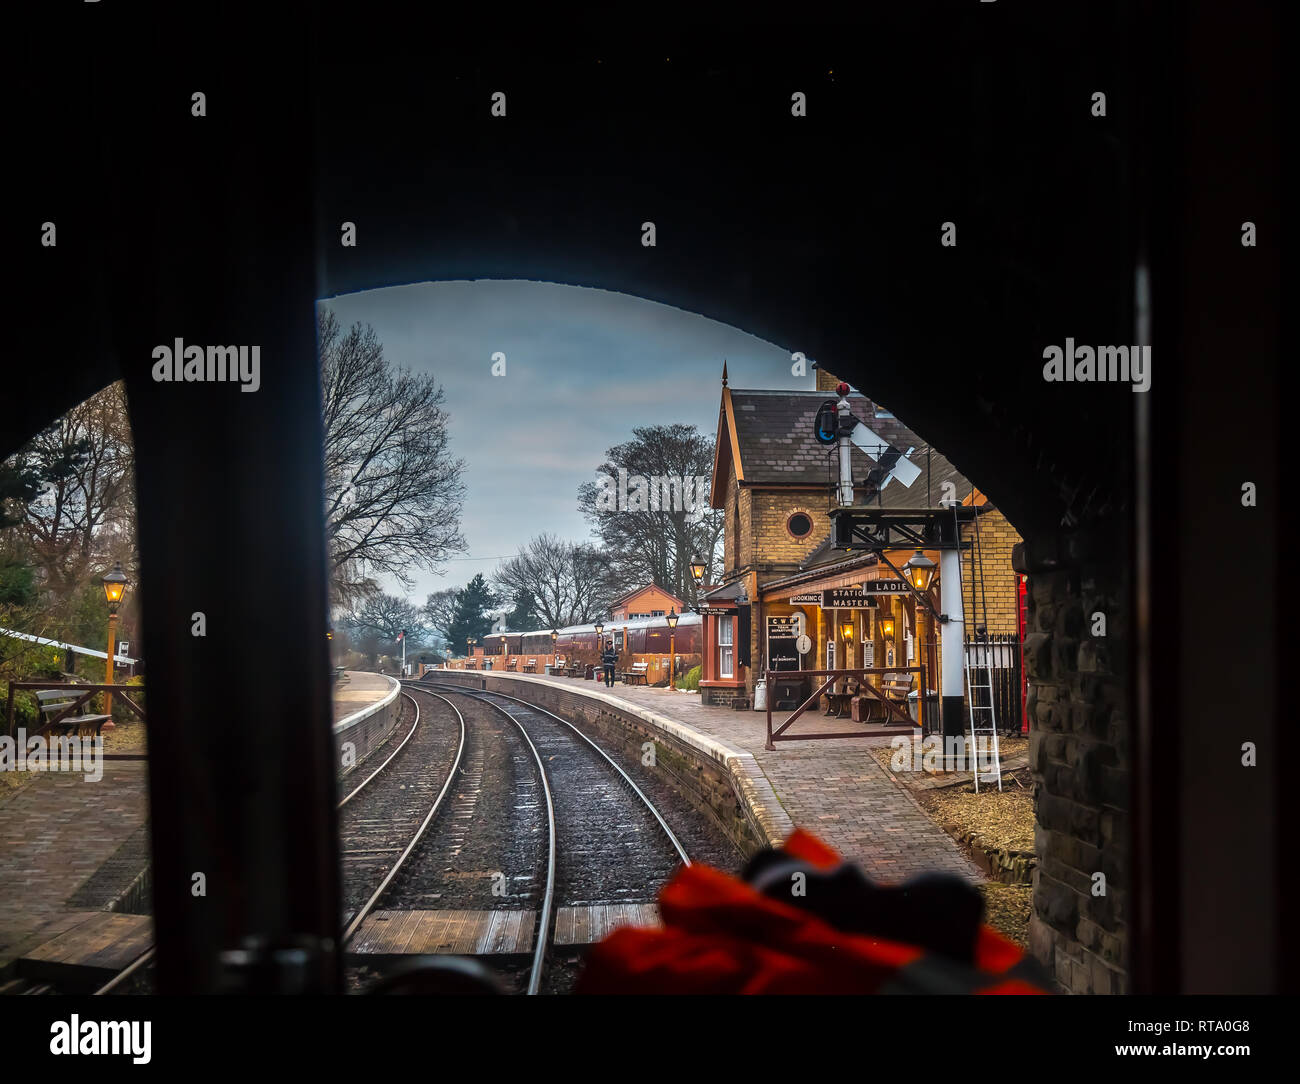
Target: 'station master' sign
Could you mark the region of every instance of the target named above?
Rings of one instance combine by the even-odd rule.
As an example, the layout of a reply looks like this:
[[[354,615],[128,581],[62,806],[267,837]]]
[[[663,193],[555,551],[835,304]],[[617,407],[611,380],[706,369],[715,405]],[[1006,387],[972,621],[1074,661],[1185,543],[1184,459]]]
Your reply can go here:
[[[832,588],[823,590],[821,606],[825,609],[833,609],[874,608],[877,604],[877,597],[883,595],[904,594],[909,591],[909,585],[901,579],[886,579],[866,582],[861,589],[853,588]]]

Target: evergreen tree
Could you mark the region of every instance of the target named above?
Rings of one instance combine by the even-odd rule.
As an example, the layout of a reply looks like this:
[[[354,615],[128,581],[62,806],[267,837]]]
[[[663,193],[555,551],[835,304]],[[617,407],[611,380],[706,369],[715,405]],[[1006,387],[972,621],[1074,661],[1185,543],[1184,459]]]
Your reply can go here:
[[[457,592],[452,619],[446,631],[449,651],[460,653],[466,650],[468,638],[475,638],[480,644],[491,630],[492,622],[486,612],[500,605],[495,593],[489,588],[481,574],[476,574],[468,584]]]
[[[514,607],[506,616],[506,628],[510,631],[533,631],[540,625],[541,620],[537,612],[536,600],[531,590],[525,588],[518,591],[514,597]]]

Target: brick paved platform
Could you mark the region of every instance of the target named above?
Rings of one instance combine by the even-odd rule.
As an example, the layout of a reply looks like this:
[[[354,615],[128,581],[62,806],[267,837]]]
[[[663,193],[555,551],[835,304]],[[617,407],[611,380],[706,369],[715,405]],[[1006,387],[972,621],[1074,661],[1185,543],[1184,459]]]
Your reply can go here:
[[[0,797],[0,969],[8,963],[14,951],[40,927],[70,910],[77,910],[78,894],[144,825],[147,812],[147,764],[143,761],[105,761],[103,777],[95,782],[86,781],[81,773],[40,771],[28,785]]]
[[[925,871],[949,872],[979,883],[986,878],[945,831],[931,820],[909,793],[878,765],[869,750],[872,745],[889,745],[890,736],[777,743],[776,752],[765,751],[766,713],[703,705],[698,695],[645,687],[617,685],[609,690],[600,682],[547,675],[492,674],[513,681],[546,683],[594,696],[604,696],[673,721],[750,757],[793,824],[809,829],[880,881],[895,882]],[[853,731],[862,726],[848,719],[824,718],[820,712],[802,715],[787,733]],[[761,796],[746,794],[746,801],[762,801]],[[789,713],[774,714],[774,726]]]

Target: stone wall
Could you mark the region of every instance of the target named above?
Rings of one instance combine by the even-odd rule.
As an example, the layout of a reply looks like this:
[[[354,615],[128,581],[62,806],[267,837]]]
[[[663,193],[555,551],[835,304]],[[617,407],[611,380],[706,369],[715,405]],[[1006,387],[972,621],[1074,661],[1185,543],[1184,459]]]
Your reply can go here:
[[[749,753],[739,756],[703,735],[695,735],[695,745],[669,732],[668,721],[652,712],[615,708],[599,692],[591,694],[547,683],[502,675],[476,675],[451,671],[433,672],[430,681],[511,695],[544,708],[589,730],[613,755],[617,749],[630,758],[640,759],[645,741],[655,742],[657,765],[682,799],[711,818],[746,857],[766,845],[778,845],[789,831],[788,817],[779,824],[769,819],[774,796],[765,803],[753,794],[755,779],[766,784]]]
[[[1028,626],[1025,648],[1030,726],[1030,764],[1035,782],[1036,810],[1035,847],[1039,860],[1035,875],[1030,933],[1031,948],[1066,990],[1077,993],[1122,993],[1128,990],[1126,949],[1130,884],[1128,828],[1130,762],[1126,686],[1127,657],[1118,646],[1128,642],[1126,592],[1113,573],[1084,565],[1036,569],[1022,546],[1016,549],[1017,568],[1028,573]],[[1093,636],[1094,614],[1105,614],[1106,636]]]
[[[393,687],[384,699],[335,724],[334,729],[338,775],[341,779],[353,771],[376,749],[385,742],[397,725],[401,712],[400,685],[395,679],[388,679]]]

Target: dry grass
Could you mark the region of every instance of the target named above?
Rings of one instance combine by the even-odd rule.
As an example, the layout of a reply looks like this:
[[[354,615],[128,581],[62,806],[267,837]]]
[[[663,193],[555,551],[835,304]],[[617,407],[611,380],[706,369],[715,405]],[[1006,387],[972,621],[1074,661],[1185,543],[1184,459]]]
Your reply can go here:
[[[104,732],[104,752],[112,754],[147,754],[147,728],[145,722],[133,717],[129,720],[116,725],[113,730]]]
[[[1004,773],[1002,792],[985,783],[976,795],[973,783],[912,793],[935,821],[956,837],[976,832],[984,845],[1016,851],[1034,851],[1034,814],[1032,796],[1027,779],[1020,778],[1028,773],[1023,770],[1017,773]],[[1017,778],[1025,785],[1017,786]]]
[[[994,882],[988,882],[980,886],[985,899],[985,922],[995,930],[1024,948],[1028,948],[1028,928],[1031,911],[1031,885],[1007,885]]]

